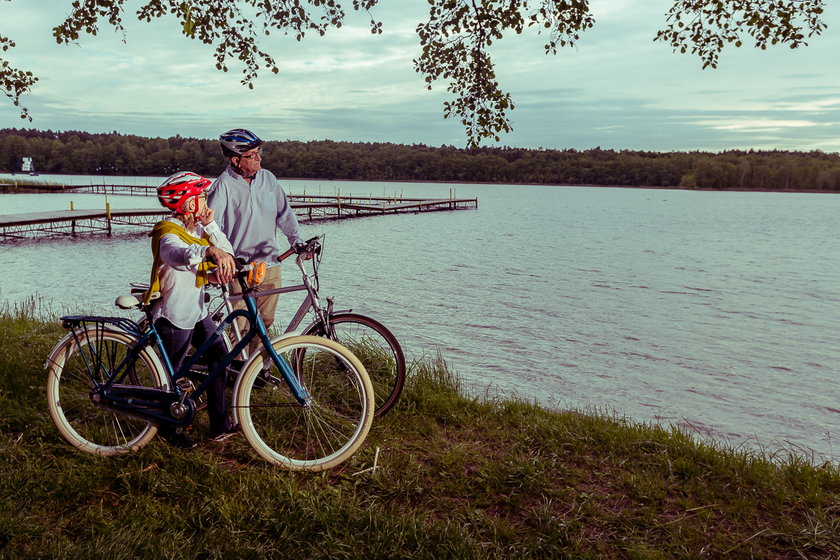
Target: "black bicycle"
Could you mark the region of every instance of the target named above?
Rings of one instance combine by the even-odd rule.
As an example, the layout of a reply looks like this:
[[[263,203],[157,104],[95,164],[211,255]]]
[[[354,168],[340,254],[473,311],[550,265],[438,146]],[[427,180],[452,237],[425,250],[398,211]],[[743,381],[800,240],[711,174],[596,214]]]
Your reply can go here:
[[[175,372],[151,319],[151,308],[135,296],[123,296],[116,301],[122,309],[140,309],[145,313],[145,328],[126,318],[77,315],[62,317],[62,324],[71,331],[54,347],[48,359],[47,397],[50,415],[64,439],[85,452],[109,456],[136,450],[151,441],[160,425],[182,427],[191,424],[200,398],[213,379],[235,363],[237,356],[256,336],[263,348],[244,363],[234,385],[231,411],[248,442],[263,459],[291,470],[322,470],[335,466],[350,457],[364,441],[372,422],[374,406],[373,388],[363,365],[347,348],[332,340],[316,336],[284,335],[271,341],[254,302],[254,290],[260,280],[257,265],[246,265],[237,272],[246,308],[229,312],[213,335]],[[224,330],[240,317],[246,319],[249,329],[222,361],[195,387],[191,377],[196,365],[217,337],[227,338]]]

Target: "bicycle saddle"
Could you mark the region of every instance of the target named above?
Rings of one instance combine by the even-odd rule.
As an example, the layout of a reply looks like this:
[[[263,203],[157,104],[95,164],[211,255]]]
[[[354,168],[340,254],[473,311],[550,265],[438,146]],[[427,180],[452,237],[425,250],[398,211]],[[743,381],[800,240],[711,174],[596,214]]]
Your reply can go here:
[[[117,297],[115,301],[115,306],[125,310],[132,309],[140,309],[144,301],[139,297],[143,294],[132,294],[130,295],[125,295]],[[150,301],[153,301],[160,298],[160,292],[156,291],[152,293]]]

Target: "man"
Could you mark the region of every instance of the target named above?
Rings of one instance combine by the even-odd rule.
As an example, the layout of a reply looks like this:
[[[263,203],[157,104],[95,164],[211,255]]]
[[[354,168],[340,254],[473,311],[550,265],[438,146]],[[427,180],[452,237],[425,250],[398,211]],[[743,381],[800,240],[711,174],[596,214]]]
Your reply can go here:
[[[247,262],[262,261],[272,264],[281,252],[276,240],[276,229],[281,230],[291,246],[295,247],[302,243],[297,219],[290,205],[286,194],[272,173],[261,168],[261,147],[264,142],[251,131],[244,129],[234,129],[220,135],[220,143],[223,155],[228,159],[228,166],[212,185],[207,203],[214,212],[215,220],[232,244],[236,258],[244,258]],[[273,324],[278,300],[278,294],[256,298],[261,317],[267,328]],[[268,290],[280,286],[280,266],[271,267],[258,291]],[[241,291],[237,281],[231,283],[231,293],[236,294]]]

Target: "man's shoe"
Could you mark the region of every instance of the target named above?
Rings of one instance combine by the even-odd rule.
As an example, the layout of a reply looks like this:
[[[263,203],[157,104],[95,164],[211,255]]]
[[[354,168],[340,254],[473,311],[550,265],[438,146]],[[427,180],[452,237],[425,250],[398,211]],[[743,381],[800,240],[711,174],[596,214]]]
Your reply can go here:
[[[241,427],[237,424],[231,426],[225,430],[209,437],[209,441],[214,442],[220,442],[224,441],[240,432],[241,432]]]

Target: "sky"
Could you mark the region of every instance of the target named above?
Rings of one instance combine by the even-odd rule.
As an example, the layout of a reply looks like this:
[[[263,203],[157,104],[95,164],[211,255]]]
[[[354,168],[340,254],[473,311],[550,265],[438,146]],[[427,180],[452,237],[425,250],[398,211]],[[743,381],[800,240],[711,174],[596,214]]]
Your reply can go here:
[[[16,67],[32,71],[40,80],[21,102],[31,111],[32,123],[20,119],[19,109],[0,96],[0,127],[123,133],[152,137],[184,136],[213,139],[228,128],[247,127],[266,140],[323,140],[466,146],[466,134],[457,119],[443,119],[443,102],[452,98],[441,81],[430,92],[411,62],[421,53],[415,26],[429,17],[427,0],[382,0],[372,14],[383,23],[383,35],[371,35],[367,16],[353,11],[348,0],[345,26],[322,37],[312,35],[299,42],[281,35],[266,37],[260,44],[278,61],[279,75],[263,71],[251,91],[240,84],[242,67],[232,63],[227,73],[214,69],[213,48],[184,37],[174,17],[149,23],[137,21],[134,12],[143,2],[126,0],[125,39],[104,21],[97,36],[83,35],[74,45],[58,45],[51,32],[69,13],[70,0],[0,0],[0,34],[13,39],[18,46],[0,55]],[[749,45],[724,48],[717,69],[703,69],[696,55],[673,53],[670,46],[652,39],[665,24],[671,0],[591,0],[595,27],[583,33],[576,47],[559,49],[557,55],[544,55],[545,37],[532,28],[519,35],[511,33],[491,47],[501,88],[511,94],[516,107],[509,115],[514,130],[485,145],[556,149],[600,148],[658,151],[765,149],[840,152],[840,7],[830,2],[823,17],[829,28],[803,48],[770,47],[764,52]]]

